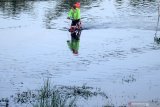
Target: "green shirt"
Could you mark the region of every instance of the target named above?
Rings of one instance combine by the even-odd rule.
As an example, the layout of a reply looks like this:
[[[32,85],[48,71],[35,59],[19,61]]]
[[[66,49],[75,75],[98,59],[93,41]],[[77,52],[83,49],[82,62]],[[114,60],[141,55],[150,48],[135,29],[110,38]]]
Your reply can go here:
[[[73,18],[71,19],[77,20],[81,18],[80,13],[80,9],[78,8],[74,9],[76,10],[70,9],[70,10],[68,14],[68,17]]]

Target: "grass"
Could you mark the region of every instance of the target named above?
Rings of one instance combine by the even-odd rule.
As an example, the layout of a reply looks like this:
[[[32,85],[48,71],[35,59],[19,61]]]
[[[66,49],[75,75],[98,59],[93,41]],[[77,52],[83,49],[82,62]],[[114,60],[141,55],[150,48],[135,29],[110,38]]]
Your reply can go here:
[[[29,90],[28,91],[16,94],[16,96],[13,96],[15,104],[16,103],[21,104],[21,106],[22,107],[23,107],[22,105],[27,106],[25,105],[30,105],[30,107],[75,107],[79,106],[76,104],[82,99],[84,99],[86,101],[90,98],[97,96],[100,96],[107,99],[108,98],[105,93],[98,89],[94,89],[93,87],[89,87],[85,85],[81,86],[51,86],[51,82],[48,80],[47,79],[44,83],[44,85],[38,90],[33,91]]]

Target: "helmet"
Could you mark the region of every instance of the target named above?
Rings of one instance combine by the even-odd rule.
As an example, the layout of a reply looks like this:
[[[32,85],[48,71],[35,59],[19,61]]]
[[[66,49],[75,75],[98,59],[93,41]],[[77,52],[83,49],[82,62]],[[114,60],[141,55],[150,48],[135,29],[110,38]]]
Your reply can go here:
[[[77,2],[73,5],[77,8],[80,8],[80,2]]]

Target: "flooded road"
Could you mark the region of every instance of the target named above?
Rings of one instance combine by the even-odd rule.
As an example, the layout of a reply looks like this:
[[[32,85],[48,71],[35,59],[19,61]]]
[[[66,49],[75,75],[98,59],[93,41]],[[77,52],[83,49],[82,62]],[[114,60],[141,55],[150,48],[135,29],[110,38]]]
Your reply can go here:
[[[132,101],[143,101],[160,100],[160,95],[159,91],[160,89],[160,57],[159,59],[160,51],[160,46],[153,42],[157,20],[157,0],[107,0],[85,0],[81,2],[81,10],[82,22],[84,30],[82,32],[80,40],[79,55],[73,55],[67,45],[67,40],[70,40],[70,33],[66,30],[70,25],[70,21],[66,19],[70,2],[66,1],[57,1],[53,0],[45,1],[25,1],[0,2],[0,78],[0,98],[8,97],[20,91],[33,90],[41,87],[45,79],[49,78],[54,85],[75,86],[81,86],[85,84],[92,87],[99,88],[106,93],[108,97],[107,101],[103,99],[98,100],[93,99],[93,102],[88,103],[84,103],[84,107],[92,107],[96,106],[101,107],[104,103],[113,104],[116,106],[126,104]]]

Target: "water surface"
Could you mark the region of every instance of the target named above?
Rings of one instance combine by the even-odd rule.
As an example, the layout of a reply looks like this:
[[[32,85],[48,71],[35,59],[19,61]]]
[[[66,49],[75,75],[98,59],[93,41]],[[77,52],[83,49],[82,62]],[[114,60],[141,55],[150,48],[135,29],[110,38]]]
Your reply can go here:
[[[156,44],[153,41],[157,19],[157,0],[87,0],[83,0],[81,8],[82,22],[84,30],[82,31],[80,43],[80,47],[78,56],[73,55],[67,46],[66,41],[70,39],[69,33],[65,30],[70,26],[70,21],[66,19],[70,2],[52,0],[46,1],[29,1],[26,0],[22,1],[1,1],[0,4],[0,73],[1,76],[0,81],[0,97],[7,97],[19,91],[30,89],[38,89],[46,78],[50,78],[55,85],[75,86],[80,86],[86,83],[89,86],[100,88],[108,95],[108,102],[118,106],[119,105],[125,104],[131,101],[149,101],[155,99],[159,99],[160,79],[159,80],[160,62],[159,57],[160,47]],[[101,106],[101,104],[97,100],[96,104],[92,102],[90,106],[96,105]]]

